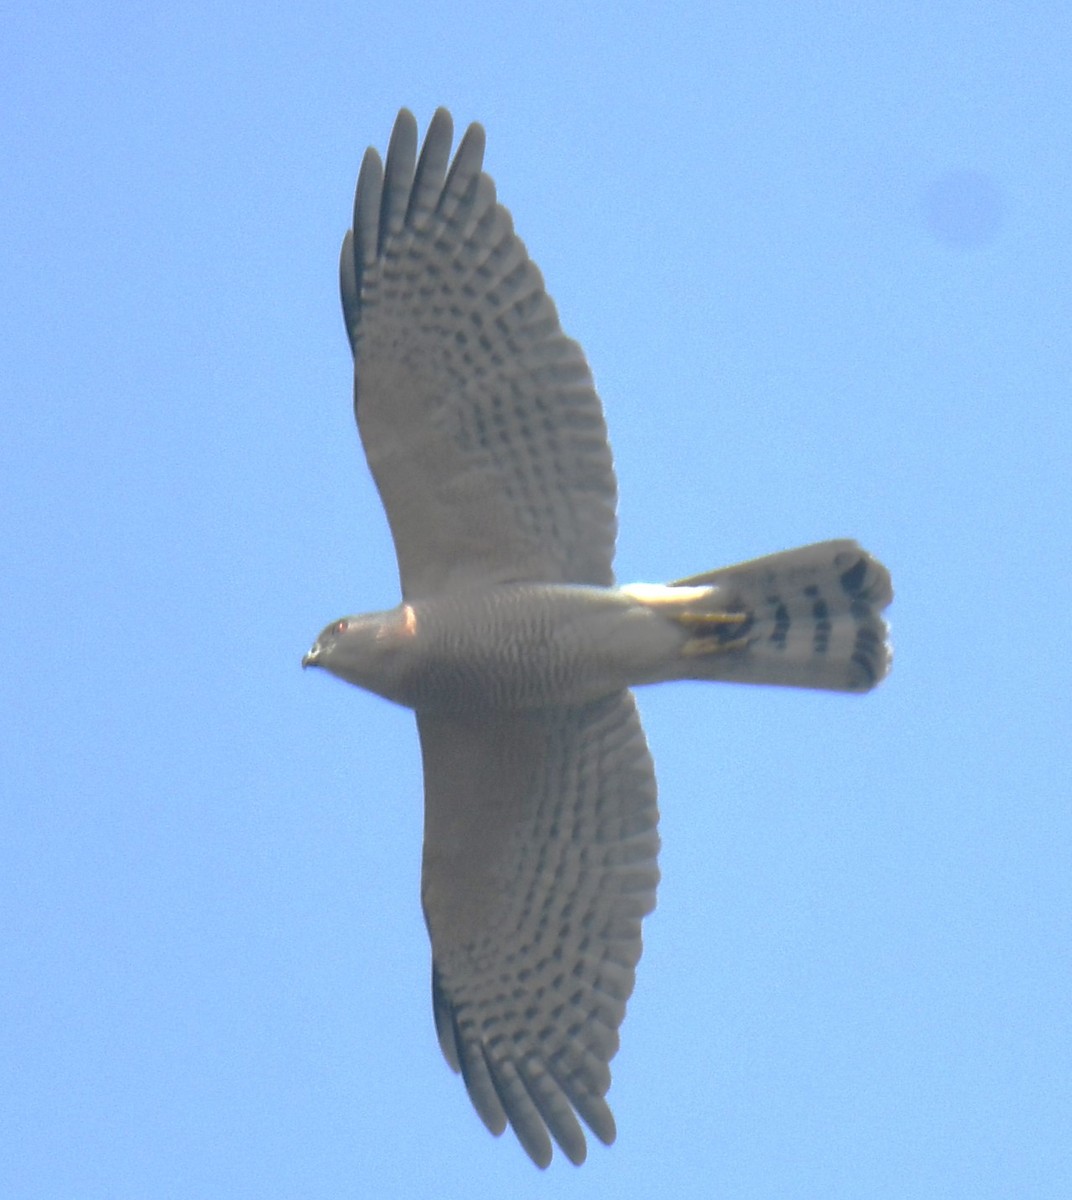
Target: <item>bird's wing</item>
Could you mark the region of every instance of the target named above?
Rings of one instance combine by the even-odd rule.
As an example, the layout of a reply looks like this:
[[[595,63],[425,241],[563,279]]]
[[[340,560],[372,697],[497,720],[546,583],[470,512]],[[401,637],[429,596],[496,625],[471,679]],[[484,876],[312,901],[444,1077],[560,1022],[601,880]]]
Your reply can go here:
[[[658,848],[656,787],[652,763],[631,693],[624,692],[585,707],[472,717],[418,714],[427,793],[422,898],[433,951],[433,995],[438,1038],[450,1066],[461,1071],[472,1102],[488,1128],[497,1135],[510,1123],[529,1156],[542,1167],[551,1160],[550,1134],[574,1163],[583,1161],[587,1147],[577,1116],[606,1144],[615,1138],[614,1120],[605,1100],[613,1055],[641,950],[641,918],[655,906]]]
[[[467,129],[448,173],[453,124],[446,110],[438,109],[417,160],[417,123],[406,109],[398,115],[384,168],[374,148],[366,152],[357,187],[352,229],[344,240],[340,268],[342,303],[355,363],[355,408],[362,441],[391,525],[405,598],[412,599],[483,584],[529,580],[610,585],[615,532],[616,485],[602,411],[583,352],[560,328],[557,311],[482,166],[485,133],[476,123]]]

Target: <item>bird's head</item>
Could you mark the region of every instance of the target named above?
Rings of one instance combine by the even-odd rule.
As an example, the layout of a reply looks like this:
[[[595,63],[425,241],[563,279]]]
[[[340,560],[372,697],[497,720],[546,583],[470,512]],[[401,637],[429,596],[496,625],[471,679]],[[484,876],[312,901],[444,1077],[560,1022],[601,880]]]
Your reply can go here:
[[[346,681],[390,699],[405,703],[400,693],[400,686],[405,674],[407,648],[412,645],[412,611],[405,605],[388,612],[347,616],[334,621],[321,632],[310,649],[302,658],[302,667],[318,667]]]

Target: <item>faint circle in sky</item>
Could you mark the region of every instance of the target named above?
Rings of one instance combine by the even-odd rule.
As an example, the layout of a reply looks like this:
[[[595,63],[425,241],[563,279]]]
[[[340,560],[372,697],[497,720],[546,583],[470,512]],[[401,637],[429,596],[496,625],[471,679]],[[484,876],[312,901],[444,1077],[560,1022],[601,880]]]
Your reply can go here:
[[[975,171],[962,169],[949,171],[935,179],[925,191],[923,199],[923,215],[928,229],[940,241],[957,248],[972,248],[985,245],[993,241],[1000,231],[1005,216],[1005,199],[1002,190],[988,175]]]

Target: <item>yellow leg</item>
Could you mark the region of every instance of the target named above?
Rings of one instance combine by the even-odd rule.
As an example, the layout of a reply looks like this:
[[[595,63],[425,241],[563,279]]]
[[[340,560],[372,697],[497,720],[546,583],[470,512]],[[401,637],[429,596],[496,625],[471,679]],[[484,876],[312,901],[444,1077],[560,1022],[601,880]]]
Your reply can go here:
[[[713,631],[717,627],[727,625],[740,625],[750,622],[751,618],[749,613],[732,613],[720,612],[708,613],[686,612],[674,616],[673,620],[682,626],[702,632],[709,629]]]
[[[681,652],[684,657],[697,657],[746,648],[749,643],[747,635],[753,624],[753,616],[749,613],[705,613],[687,612],[675,617],[675,622],[691,631],[692,635],[682,648]]]

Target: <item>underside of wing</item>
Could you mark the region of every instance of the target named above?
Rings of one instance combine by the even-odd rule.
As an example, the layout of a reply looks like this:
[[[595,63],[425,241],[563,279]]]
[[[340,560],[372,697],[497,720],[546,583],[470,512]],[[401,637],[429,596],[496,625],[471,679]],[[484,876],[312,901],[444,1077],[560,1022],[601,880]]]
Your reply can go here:
[[[470,125],[447,172],[453,132],[450,115],[440,108],[431,123],[418,161],[416,121],[406,109],[398,115],[384,168],[375,150],[367,151],[359,178],[352,229],[344,240],[340,270],[342,302],[355,362],[355,407],[362,440],[393,531],[404,594],[410,599],[487,583],[529,580],[610,584],[615,532],[616,487],[602,410],[582,350],[561,331],[555,307],[482,166],[484,135],[479,125]]]
[[[488,1129],[499,1135],[509,1122],[530,1157],[542,1167],[552,1160],[551,1137],[575,1164],[584,1160],[587,1144],[577,1116],[606,1144],[616,1136],[613,1117],[604,1097],[610,1085],[610,1067],[641,949],[641,920],[655,905],[658,845],[656,790],[651,759],[631,694],[623,693],[582,708],[461,718],[422,714],[418,718],[425,772],[426,814],[422,898],[433,951],[433,992],[437,1033],[446,1059],[462,1075],[473,1103]]]

